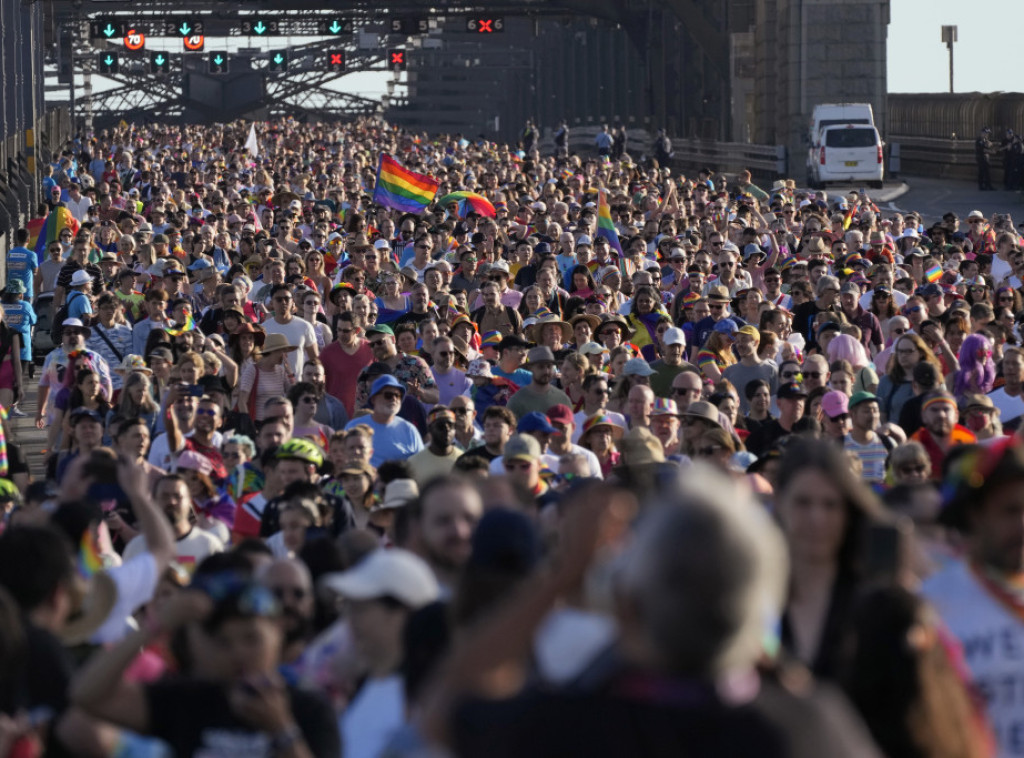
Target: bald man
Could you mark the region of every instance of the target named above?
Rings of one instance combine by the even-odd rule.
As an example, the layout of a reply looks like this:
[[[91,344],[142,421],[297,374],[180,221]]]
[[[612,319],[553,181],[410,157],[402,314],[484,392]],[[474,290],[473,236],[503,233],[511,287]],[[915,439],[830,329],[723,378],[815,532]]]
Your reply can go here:
[[[654,393],[648,385],[636,385],[628,392],[626,407],[627,416],[630,430],[641,427],[650,428],[651,411],[653,410],[655,399]]]
[[[259,573],[259,582],[276,595],[282,607],[285,636],[281,660],[285,665],[295,663],[302,654],[312,635],[315,608],[312,579],[309,570],[301,560],[290,558],[274,560]]]

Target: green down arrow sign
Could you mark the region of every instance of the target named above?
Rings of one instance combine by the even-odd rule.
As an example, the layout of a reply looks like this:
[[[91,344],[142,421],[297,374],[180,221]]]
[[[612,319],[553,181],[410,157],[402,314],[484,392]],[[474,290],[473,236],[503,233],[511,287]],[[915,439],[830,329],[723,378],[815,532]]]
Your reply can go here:
[[[258,35],[262,35],[267,29],[266,25],[262,21],[258,21],[253,27],[253,31]]]
[[[214,63],[218,66],[222,65],[224,59],[221,55],[217,55],[214,59]]]
[[[117,32],[116,28],[111,25],[113,24],[108,23],[107,27],[102,30],[104,35],[108,38],[114,36]]]
[[[284,61],[284,57],[279,53],[274,56],[273,60],[276,65],[281,65]]]
[[[157,66],[163,66],[166,60],[162,55],[158,55],[154,60],[154,61]]]
[[[114,60],[112,56],[108,55],[104,60],[104,64],[107,66],[112,66],[114,62]]]
[[[183,22],[178,30],[182,36],[187,36],[191,31],[192,27],[187,22]]]
[[[330,31],[335,34],[339,33],[343,27],[336,20],[332,22],[329,28]]]

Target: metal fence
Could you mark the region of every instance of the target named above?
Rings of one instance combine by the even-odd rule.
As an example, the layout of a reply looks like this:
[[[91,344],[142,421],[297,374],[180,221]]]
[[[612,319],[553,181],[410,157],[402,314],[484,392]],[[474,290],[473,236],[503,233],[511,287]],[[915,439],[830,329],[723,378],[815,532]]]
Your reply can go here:
[[[58,107],[49,110],[37,120],[32,129],[21,133],[10,135],[0,141],[0,254],[0,265],[6,278],[6,254],[12,246],[13,231],[22,226],[35,215],[37,206],[42,199],[42,166],[53,161],[63,146],[71,137],[71,126],[70,113],[66,107]]]
[[[729,143],[695,139],[671,139],[673,151],[672,168],[682,171],[694,171],[706,167],[717,173],[735,174],[744,169],[748,170],[758,179],[776,179],[786,177],[788,168],[786,147],[781,145],[761,145],[746,143]],[[597,153],[595,139],[600,131],[600,127],[571,127],[569,143],[569,153],[588,155]],[[627,133],[626,151],[634,162],[653,155],[655,136],[647,131],[632,130]],[[551,154],[554,150],[553,131],[547,130],[538,144],[542,154]]]

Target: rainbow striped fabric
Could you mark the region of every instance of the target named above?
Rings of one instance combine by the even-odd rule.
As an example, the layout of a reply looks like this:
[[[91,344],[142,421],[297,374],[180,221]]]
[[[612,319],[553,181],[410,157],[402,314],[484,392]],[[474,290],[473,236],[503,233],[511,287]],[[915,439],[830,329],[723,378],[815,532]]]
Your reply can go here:
[[[195,327],[195,321],[191,312],[187,310],[185,311],[186,317],[184,322],[180,327],[168,328],[166,330],[167,334],[171,336],[178,336],[186,332],[194,331]]]
[[[623,251],[620,244],[617,232],[612,221],[606,191],[601,189],[599,192],[598,213],[598,221],[597,236],[605,238],[608,242],[612,250],[616,252],[621,261],[623,258]]]
[[[930,268],[925,271],[925,278],[929,283],[933,283],[937,282],[941,279],[943,271],[939,265],[935,264]]]
[[[59,240],[60,233],[65,229],[70,229],[73,235],[78,233],[80,225],[67,207],[58,206],[46,216],[45,220],[39,228],[34,246],[31,239],[29,244],[37,254],[44,254],[49,244]],[[32,229],[31,222],[28,227],[31,235]]]
[[[87,529],[84,533],[80,542],[78,560],[78,570],[81,576],[87,578],[92,576],[103,569],[104,565],[98,543],[92,529]]]
[[[405,169],[395,159],[383,153],[380,158],[373,197],[373,202],[402,212],[421,213],[434,198],[440,183],[431,177]]]

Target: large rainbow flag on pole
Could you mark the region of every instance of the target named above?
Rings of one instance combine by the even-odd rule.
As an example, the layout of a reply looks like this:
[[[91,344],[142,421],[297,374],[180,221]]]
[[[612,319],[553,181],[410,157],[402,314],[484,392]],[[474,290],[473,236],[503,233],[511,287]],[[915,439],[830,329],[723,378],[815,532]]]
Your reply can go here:
[[[440,183],[432,177],[405,169],[395,159],[383,153],[380,158],[373,197],[373,202],[402,212],[421,213],[434,198]]]
[[[51,242],[58,241],[60,233],[65,229],[71,229],[72,235],[77,234],[80,227],[79,222],[74,217],[69,209],[63,206],[58,206],[48,214],[38,232],[33,249],[38,254],[43,255]],[[33,243],[30,238],[30,245]],[[32,230],[30,226],[30,235]]]
[[[607,240],[611,249],[615,253],[620,273],[624,280],[632,275],[632,266],[626,259],[620,243],[619,238],[610,214],[610,207],[608,203],[606,190],[599,190],[597,235]]]

